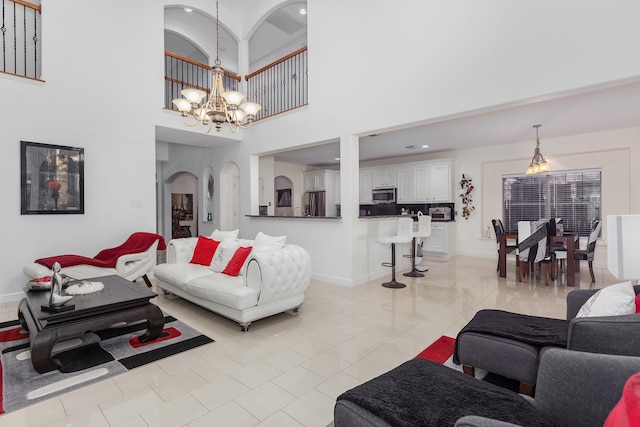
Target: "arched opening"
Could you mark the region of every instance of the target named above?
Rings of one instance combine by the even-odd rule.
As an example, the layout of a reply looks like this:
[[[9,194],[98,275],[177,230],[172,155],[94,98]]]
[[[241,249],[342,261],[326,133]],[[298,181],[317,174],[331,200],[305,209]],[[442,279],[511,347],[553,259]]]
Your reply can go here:
[[[278,175],[274,180],[275,202],[276,203],[275,210],[275,216],[293,216],[294,205],[293,202],[293,181],[286,176]]]
[[[198,235],[198,207],[199,203],[198,190],[198,178],[194,175],[188,172],[179,172],[170,177],[167,181],[169,197],[168,196],[164,207],[170,218],[169,225],[169,229],[165,231],[165,236],[172,238],[192,237]]]

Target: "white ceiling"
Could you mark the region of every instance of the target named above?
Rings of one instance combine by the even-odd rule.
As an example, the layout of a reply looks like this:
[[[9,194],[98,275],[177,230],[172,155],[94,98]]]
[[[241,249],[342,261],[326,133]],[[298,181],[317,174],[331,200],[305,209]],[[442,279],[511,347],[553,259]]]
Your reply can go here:
[[[360,135],[360,160],[364,161],[432,153],[444,151],[528,141],[535,141],[535,124],[541,124],[540,135],[542,147],[545,139],[630,127],[640,126],[640,81],[568,95],[553,97],[543,100],[534,100],[518,105],[504,106],[483,112],[473,112],[453,118],[446,118],[397,130],[385,130],[373,129],[366,135]],[[329,167],[339,164],[339,141],[335,141],[274,154],[276,161],[320,167]],[[208,134],[165,129],[157,129],[157,138],[161,141],[186,143],[204,147],[212,145],[212,136]],[[420,148],[424,143],[430,146],[426,149]],[[414,149],[407,149],[411,146],[419,147]]]
[[[300,9],[306,9],[306,1],[285,4],[271,13],[257,28],[249,40],[249,54],[250,70],[256,69],[279,58],[296,49],[300,43],[306,44],[306,30],[307,20],[305,15],[299,13]],[[215,18],[197,10],[186,12],[183,7],[171,6],[165,8],[165,35],[164,46],[166,50],[202,63],[212,63],[215,54],[216,28]],[[224,69],[234,72],[238,72],[238,43],[236,38],[224,26],[224,12],[220,11],[219,41],[220,57]],[[242,14],[253,2],[235,0],[224,2],[224,6],[233,13]],[[291,51],[279,52],[283,48],[287,48],[296,45]],[[213,57],[210,61],[207,56],[207,52]]]
[[[550,97],[544,100],[534,100],[518,105],[504,106],[483,112],[472,112],[453,118],[446,118],[397,130],[373,130],[369,132],[378,136],[362,136],[360,140],[360,160],[364,161],[432,153],[444,151],[535,140],[534,124],[541,124],[540,137],[543,145],[545,139],[629,127],[640,126],[640,82],[633,82],[569,95]],[[291,163],[324,167],[339,164],[334,158],[339,157],[339,144],[335,142],[276,154],[276,160]],[[421,146],[425,144],[430,146],[424,150]]]

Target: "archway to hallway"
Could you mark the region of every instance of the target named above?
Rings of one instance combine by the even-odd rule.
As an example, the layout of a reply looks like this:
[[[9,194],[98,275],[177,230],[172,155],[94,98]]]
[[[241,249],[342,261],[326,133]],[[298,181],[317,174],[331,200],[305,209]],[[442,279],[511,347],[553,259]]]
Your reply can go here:
[[[173,238],[195,236],[199,233],[198,226],[199,220],[198,216],[200,199],[198,192],[198,177],[189,172],[182,171],[174,174],[167,178],[163,184],[163,191],[164,195],[161,205],[158,206],[164,219],[161,233],[167,241]]]

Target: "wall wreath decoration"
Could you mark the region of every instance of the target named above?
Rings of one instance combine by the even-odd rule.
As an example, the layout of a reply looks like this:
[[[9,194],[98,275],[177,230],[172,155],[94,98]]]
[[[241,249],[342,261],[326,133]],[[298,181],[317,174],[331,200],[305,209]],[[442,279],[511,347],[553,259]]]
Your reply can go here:
[[[468,220],[471,213],[475,208],[472,204],[472,192],[474,188],[472,182],[472,178],[468,175],[462,173],[462,178],[460,182],[460,186],[462,190],[460,195],[462,203],[462,215],[464,219]]]

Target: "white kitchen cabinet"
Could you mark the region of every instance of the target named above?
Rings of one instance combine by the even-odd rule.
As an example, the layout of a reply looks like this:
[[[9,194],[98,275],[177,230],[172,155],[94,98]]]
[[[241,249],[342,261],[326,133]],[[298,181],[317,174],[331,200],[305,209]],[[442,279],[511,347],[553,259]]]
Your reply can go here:
[[[398,168],[397,193],[397,203],[410,203],[415,201],[414,182],[415,180],[414,175],[415,171],[415,167],[411,166],[402,166]]]
[[[445,223],[439,224],[432,223],[431,228],[431,235],[427,238],[424,250],[428,252],[435,252],[445,254],[448,252],[447,241],[447,228]]]
[[[451,187],[450,162],[444,162],[442,163],[436,163],[431,166],[431,202],[451,202]]]
[[[373,189],[385,187],[397,187],[397,203],[429,203],[452,202],[451,189],[451,162],[447,160],[439,160],[398,164],[393,167],[382,167],[360,169],[360,179],[359,194],[360,204],[372,203],[371,194]]]
[[[428,163],[416,165],[414,171],[414,193],[416,202],[451,202],[451,187],[450,162],[446,162]]]
[[[431,235],[425,239],[423,250],[426,254],[437,257],[449,257],[455,255],[455,222],[431,222]]]
[[[317,171],[305,172],[304,175],[305,191],[317,191],[326,190],[326,176],[329,171],[323,170]]]
[[[430,201],[431,193],[431,179],[430,175],[431,169],[429,165],[423,164],[424,165],[419,165],[414,168],[414,200],[417,202],[426,202]]]
[[[390,187],[395,187],[397,184],[397,167],[387,167],[385,168],[379,168],[373,169],[373,176],[372,180],[373,184],[373,188]]]
[[[372,181],[372,170],[366,170],[362,169],[364,170],[360,170],[359,177],[359,204],[372,204],[372,188],[373,190]]]

